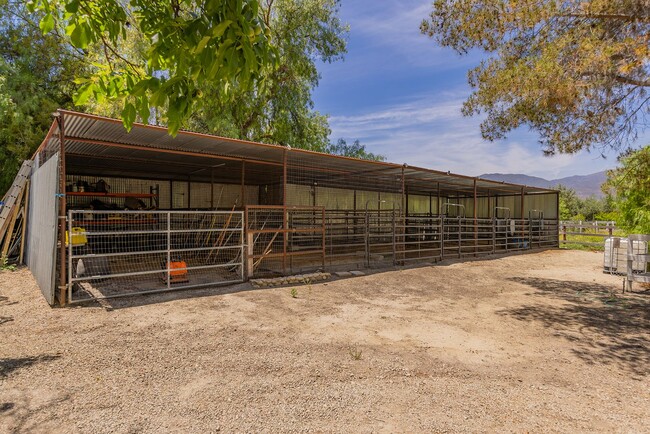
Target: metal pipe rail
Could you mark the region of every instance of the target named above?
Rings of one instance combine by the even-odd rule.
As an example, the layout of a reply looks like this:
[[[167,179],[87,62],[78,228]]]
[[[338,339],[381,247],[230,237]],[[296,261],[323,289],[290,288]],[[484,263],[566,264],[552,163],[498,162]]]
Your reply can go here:
[[[243,281],[244,235],[243,213],[238,211],[114,211],[68,210],[68,247],[67,288],[69,302],[74,303],[88,300],[227,284]],[[120,227],[138,228],[119,231]],[[105,224],[97,225],[98,220]]]

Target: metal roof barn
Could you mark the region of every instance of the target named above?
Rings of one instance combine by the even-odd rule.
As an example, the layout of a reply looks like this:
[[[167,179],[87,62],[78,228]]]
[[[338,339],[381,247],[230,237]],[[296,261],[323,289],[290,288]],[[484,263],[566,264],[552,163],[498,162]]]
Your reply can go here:
[[[558,191],[498,182],[401,164],[361,160],[292,148],[183,131],[172,138],[164,127],[136,124],[128,132],[119,120],[60,109],[48,134],[34,156],[33,174],[39,171],[52,156],[58,156],[58,265],[49,272],[57,275],[56,284],[44,293],[55,294],[61,303],[147,292],[220,284],[267,276],[284,276],[311,270],[339,270],[437,262],[444,259],[553,247],[558,245]],[[38,202],[41,192],[35,190],[30,199]]]

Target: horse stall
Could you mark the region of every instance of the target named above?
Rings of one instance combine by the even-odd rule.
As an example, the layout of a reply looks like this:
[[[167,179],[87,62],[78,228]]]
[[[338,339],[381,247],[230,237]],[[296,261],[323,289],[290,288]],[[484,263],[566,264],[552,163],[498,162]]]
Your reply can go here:
[[[399,164],[364,160],[182,131],[172,138],[164,127],[136,124],[128,132],[118,120],[59,109],[49,133],[33,157],[30,211],[39,215],[27,229],[27,261],[49,303],[67,304],[94,299],[239,283],[254,277],[286,275],[316,270],[338,270],[435,263],[448,258],[463,258],[558,247],[558,191],[504,183]],[[50,179],[49,185],[37,180]]]

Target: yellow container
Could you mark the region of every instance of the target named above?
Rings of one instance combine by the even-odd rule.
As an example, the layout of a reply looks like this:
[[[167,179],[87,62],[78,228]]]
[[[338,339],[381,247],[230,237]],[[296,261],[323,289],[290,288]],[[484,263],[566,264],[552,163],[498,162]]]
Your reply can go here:
[[[71,236],[73,246],[79,246],[86,245],[87,241],[86,230],[80,227],[73,227],[72,230],[72,238]],[[69,235],[67,230],[66,233],[66,245],[70,244],[69,243]]]

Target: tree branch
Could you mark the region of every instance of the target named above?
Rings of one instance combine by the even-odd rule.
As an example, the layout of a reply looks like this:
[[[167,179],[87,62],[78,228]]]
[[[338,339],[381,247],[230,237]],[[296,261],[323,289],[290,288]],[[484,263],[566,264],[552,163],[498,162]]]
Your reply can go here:
[[[618,74],[610,74],[591,72],[583,72],[582,75],[585,76],[592,76],[612,79],[620,83],[627,84],[639,87],[650,87],[650,80],[641,80],[630,77],[625,76]]]
[[[579,14],[572,13],[568,14],[563,14],[564,17],[577,18],[597,19],[608,20],[616,20],[630,22],[650,22],[650,16],[618,14],[603,14],[595,13]]]
[[[614,75],[613,78],[617,81],[626,84],[628,84],[641,87],[646,87],[650,86],[650,80],[638,80],[633,78],[620,75]]]

